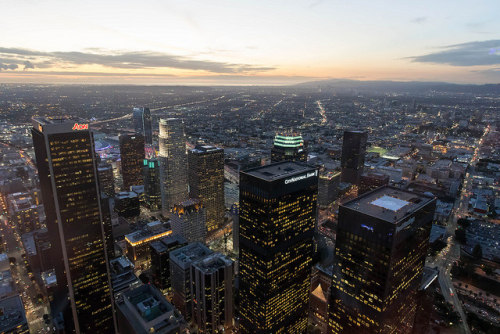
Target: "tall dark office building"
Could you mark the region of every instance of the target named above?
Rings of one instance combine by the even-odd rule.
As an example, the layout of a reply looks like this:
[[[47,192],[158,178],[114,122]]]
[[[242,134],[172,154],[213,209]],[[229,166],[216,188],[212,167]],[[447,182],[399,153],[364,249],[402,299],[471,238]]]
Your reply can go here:
[[[188,176],[190,191],[190,197],[200,199],[206,211],[206,227],[209,234],[213,232],[223,225],[225,212],[224,193],[224,149],[211,146],[196,146],[196,148],[188,151]]]
[[[113,169],[111,165],[106,163],[102,163],[98,165],[98,177],[100,190],[106,194],[107,195],[111,197],[115,195],[115,184],[114,180]]]
[[[171,289],[170,272],[170,260],[169,255],[172,250],[186,246],[188,243],[183,236],[174,234],[155,241],[151,242],[150,246],[151,260],[151,267],[154,283],[161,290]]]
[[[315,168],[301,162],[286,161],[252,169],[240,173],[239,249],[240,249],[239,266],[240,284],[239,297],[240,329],[241,333],[302,333],[306,331],[311,269],[313,253],[313,236],[316,218],[318,183],[318,172]]]
[[[144,136],[144,140],[145,144],[152,145],[152,119],[151,114],[149,108],[139,107],[133,108],[133,117],[134,129],[137,134]]]
[[[343,142],[341,160],[341,169],[342,167],[341,181],[350,183],[355,185],[359,184],[361,175],[363,172],[367,140],[367,133],[362,131],[345,131],[343,137]]]
[[[63,321],[54,324],[59,328],[64,322],[64,330],[69,333],[112,333],[114,329],[107,257],[105,250],[103,220],[98,185],[93,136],[87,125],[60,119],[34,118],[32,133],[37,165],[46,217],[46,223],[51,244],[52,256],[54,260],[57,285],[51,298],[51,310],[53,318]]]
[[[130,190],[130,186],[143,184],[142,168],[145,155],[144,144],[144,137],[141,135],[136,134],[132,135],[122,135],[119,137],[120,147],[121,167],[123,182],[123,188],[126,192]]]
[[[430,231],[435,208],[435,199],[399,189],[386,186],[367,193],[340,206],[330,300],[329,321],[329,333],[365,334],[380,333],[411,333],[416,307],[416,294],[420,284],[426,256]]]
[[[298,134],[285,134],[277,134],[274,139],[273,147],[271,151],[271,162],[273,163],[283,161],[298,161],[307,162],[307,151],[305,150],[303,137]]]
[[[144,193],[145,201],[147,206],[153,211],[157,211],[161,209],[161,189],[160,168],[158,159],[154,158],[150,159],[144,159],[143,162]]]

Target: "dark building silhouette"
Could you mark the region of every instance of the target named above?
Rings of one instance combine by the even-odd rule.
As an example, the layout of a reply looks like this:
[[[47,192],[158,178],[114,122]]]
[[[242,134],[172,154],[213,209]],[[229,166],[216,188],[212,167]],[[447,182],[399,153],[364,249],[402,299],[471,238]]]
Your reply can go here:
[[[350,183],[355,185],[359,185],[360,178],[363,171],[367,140],[367,133],[362,131],[345,131],[343,137],[343,141],[341,161],[342,174],[341,175],[341,181]]]
[[[134,129],[136,133],[142,135],[145,143],[151,145],[152,143],[152,119],[151,114],[149,108],[139,107],[133,108],[133,117]]]
[[[416,307],[416,294],[421,282],[427,252],[429,236],[435,209],[436,199],[391,187],[382,187],[363,195],[340,206],[335,249],[335,256],[329,308],[329,333],[354,333],[358,334],[379,333],[410,333],[413,325]]]
[[[318,170],[302,162],[286,161],[252,169],[240,173],[239,250],[239,274],[240,278],[239,301],[240,333],[304,333],[307,325],[311,271],[313,252],[313,236],[316,218],[318,183]]]
[[[170,271],[170,252],[176,249],[187,245],[187,241],[181,235],[172,235],[150,243],[151,265],[151,269],[153,277],[154,283],[160,290],[171,290]]]
[[[57,331],[63,329],[67,332],[86,333],[114,333],[109,276],[109,270],[105,246],[103,222],[94,149],[93,133],[88,129],[88,124],[81,124],[62,119],[34,118],[32,133],[40,184],[46,217],[46,222],[54,261],[57,284],[51,296],[51,311]]]
[[[303,137],[298,134],[285,134],[277,134],[274,139],[274,143],[271,152],[271,162],[273,163],[283,161],[298,161],[307,162],[307,152],[304,146],[304,142]]]
[[[134,134],[136,135],[121,135],[119,138],[120,146],[121,168],[123,183],[123,190],[129,191],[131,186],[136,185],[142,185],[143,183],[142,168],[145,155],[144,144],[144,137],[141,135]]]
[[[144,199],[147,207],[153,211],[157,211],[161,209],[161,189],[160,168],[158,159],[154,158],[150,159],[144,159],[143,164],[144,191]]]
[[[209,234],[215,231],[224,224],[225,207],[224,198],[224,149],[206,145],[204,146],[198,146],[188,151],[188,176],[190,193],[190,197],[199,199],[205,208],[206,218],[206,227]]]
[[[377,188],[389,184],[389,176],[384,174],[372,172],[363,173],[360,178],[360,183],[358,189],[358,194],[360,195]]]
[[[101,191],[102,192],[103,192],[108,196],[113,197],[115,194],[115,184],[114,180],[113,169],[111,165],[106,163],[102,163],[98,165],[98,173],[99,187]]]

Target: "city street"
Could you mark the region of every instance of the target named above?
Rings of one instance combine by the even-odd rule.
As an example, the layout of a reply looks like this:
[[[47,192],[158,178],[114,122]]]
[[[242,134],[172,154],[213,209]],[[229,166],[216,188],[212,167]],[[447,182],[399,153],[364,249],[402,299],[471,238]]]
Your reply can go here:
[[[454,213],[451,217],[446,228],[446,235],[448,235],[447,243],[447,247],[440,252],[433,261],[430,261],[426,264],[431,267],[439,267],[439,282],[443,293],[446,300],[452,304],[454,308],[460,316],[462,320],[462,332],[467,334],[471,332],[468,326],[465,312],[453,285],[450,272],[453,264],[460,259],[460,244],[455,239],[454,235],[457,228],[457,220],[467,214],[468,210],[469,195],[472,189],[472,173],[467,173],[463,182],[463,187],[460,195],[457,199],[454,206]],[[478,152],[484,138],[490,130],[487,126],[470,162],[473,167],[478,157]]]

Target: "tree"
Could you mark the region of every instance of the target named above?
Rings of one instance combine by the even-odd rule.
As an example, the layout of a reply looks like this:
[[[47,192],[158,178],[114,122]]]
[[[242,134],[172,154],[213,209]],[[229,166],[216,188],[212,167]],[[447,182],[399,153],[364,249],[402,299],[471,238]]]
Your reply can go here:
[[[482,248],[480,244],[476,244],[473,249],[472,254],[473,257],[479,260],[480,259],[482,258]]]

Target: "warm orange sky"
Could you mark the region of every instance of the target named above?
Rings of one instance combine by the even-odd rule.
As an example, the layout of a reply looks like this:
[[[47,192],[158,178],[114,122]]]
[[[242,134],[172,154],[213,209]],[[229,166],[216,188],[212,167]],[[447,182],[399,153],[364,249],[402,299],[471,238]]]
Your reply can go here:
[[[401,1],[392,0],[270,1],[219,1],[158,1],[34,1],[7,1],[0,25],[0,82],[174,84],[283,84],[330,78],[347,78],[365,80],[395,80],[444,81],[466,83],[500,83],[500,1],[441,0]]]

